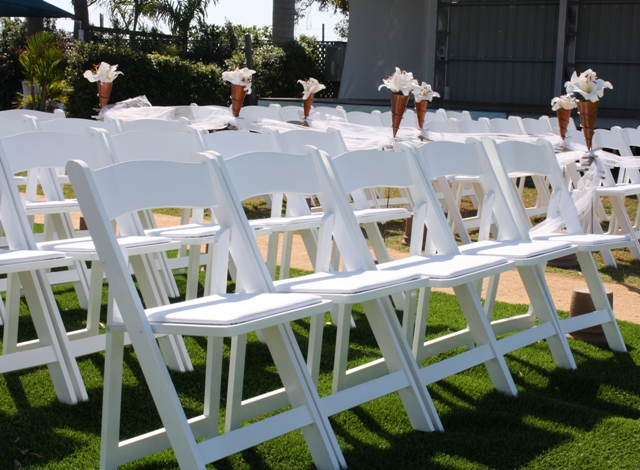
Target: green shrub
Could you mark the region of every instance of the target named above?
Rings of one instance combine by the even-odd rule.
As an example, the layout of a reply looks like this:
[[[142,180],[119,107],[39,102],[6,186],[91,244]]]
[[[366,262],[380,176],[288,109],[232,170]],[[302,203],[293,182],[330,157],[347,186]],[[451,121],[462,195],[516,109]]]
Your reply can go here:
[[[290,42],[281,47],[270,45],[263,45],[254,49],[253,59],[256,72],[254,76],[254,87],[259,97],[296,97],[301,96],[302,88],[296,81],[313,77],[322,81],[322,75],[317,68],[319,52],[317,42],[312,37],[302,36],[298,39]],[[246,61],[242,50],[237,50],[234,54],[226,63],[228,69],[246,66]]]
[[[70,58],[67,70],[67,81],[75,89],[67,104],[66,109],[68,117],[89,117],[96,114],[98,103],[96,84],[86,80],[82,75],[85,71],[102,62],[118,65],[123,74],[114,81],[110,99],[112,103],[143,95],[155,106],[173,106],[194,103],[201,105],[226,105],[228,90],[222,83],[220,69],[215,65],[196,64],[173,57],[142,53],[125,47],[112,47],[101,44],[81,44]]]

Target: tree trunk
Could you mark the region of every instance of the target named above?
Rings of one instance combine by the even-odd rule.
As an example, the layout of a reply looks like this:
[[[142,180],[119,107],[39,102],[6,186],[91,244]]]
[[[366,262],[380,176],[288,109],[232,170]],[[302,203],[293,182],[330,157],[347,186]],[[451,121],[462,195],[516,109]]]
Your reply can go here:
[[[44,30],[44,21],[42,17],[39,18],[35,17],[27,18],[27,33],[29,37],[36,33]]]
[[[74,9],[74,13],[81,21],[81,25],[74,21],[74,38],[79,40],[79,32],[81,28],[84,32],[84,41],[91,41],[91,33],[85,28],[90,24],[88,8],[88,4],[87,0],[73,0]]]
[[[295,11],[295,0],[273,0],[273,13],[272,17],[273,39],[273,44],[278,45],[282,45],[294,39]]]

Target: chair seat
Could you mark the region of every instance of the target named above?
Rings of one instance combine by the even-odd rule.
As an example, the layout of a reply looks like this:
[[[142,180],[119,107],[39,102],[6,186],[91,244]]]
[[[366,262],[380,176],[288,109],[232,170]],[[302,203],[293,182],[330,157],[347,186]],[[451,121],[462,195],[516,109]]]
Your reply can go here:
[[[0,250],[0,266],[6,266],[21,263],[26,263],[49,260],[66,258],[65,254],[59,251],[13,250]]]
[[[275,217],[260,219],[254,219],[249,221],[250,226],[254,227],[259,226],[269,228],[273,230],[283,229],[292,229],[297,230],[302,229],[315,228],[320,225],[323,214],[314,214],[310,215],[286,217]]]
[[[81,237],[76,239],[71,239],[63,241],[56,241],[42,242],[37,244],[40,249],[53,249],[67,253],[92,253],[96,251],[94,244],[90,237]],[[130,236],[116,237],[120,247],[129,249],[154,246],[158,245],[171,244],[172,240],[168,238],[160,237]]]
[[[636,195],[640,193],[640,184],[617,184],[614,186],[602,186],[595,189],[596,193],[601,196],[632,196]]]
[[[626,235],[600,234],[585,234],[554,233],[550,234],[538,235],[532,234],[533,240],[540,240],[561,241],[577,245],[581,249],[586,249],[593,252],[592,248],[597,250],[606,249],[612,249],[625,247],[633,245],[634,241],[630,237]]]
[[[28,215],[37,214],[53,214],[69,212],[80,212],[79,206],[76,199],[66,199],[63,201],[49,201],[27,202],[25,206]]]
[[[573,244],[557,241],[542,241],[526,242],[518,241],[514,242],[506,241],[494,241],[487,240],[458,247],[463,255],[487,255],[498,256],[513,260],[538,260],[535,262],[540,262],[542,258],[552,259],[555,257],[562,256],[577,251]]]
[[[354,271],[352,272],[340,272],[316,273],[301,277],[282,280],[274,282],[277,291],[290,293],[297,292],[324,294],[343,294],[348,295],[357,294],[395,285],[421,278],[419,273],[368,271]]]
[[[380,222],[385,222],[389,220],[405,219],[410,217],[411,213],[407,210],[403,208],[374,208],[368,209],[354,210],[354,213],[359,223]]]
[[[149,309],[145,311],[150,322],[155,323],[214,325],[224,326],[243,323],[267,317],[281,313],[322,303],[322,299],[317,296],[305,294],[293,294],[262,293],[258,294],[226,294],[214,295],[174,304]]]
[[[402,270],[406,272],[413,272],[422,276],[437,279],[446,279],[457,278],[495,267],[501,267],[505,270],[511,269],[512,265],[506,258],[494,256],[480,256],[446,255],[436,255],[432,256],[411,256],[407,258],[396,260],[378,265],[378,269],[383,272],[387,271]]]

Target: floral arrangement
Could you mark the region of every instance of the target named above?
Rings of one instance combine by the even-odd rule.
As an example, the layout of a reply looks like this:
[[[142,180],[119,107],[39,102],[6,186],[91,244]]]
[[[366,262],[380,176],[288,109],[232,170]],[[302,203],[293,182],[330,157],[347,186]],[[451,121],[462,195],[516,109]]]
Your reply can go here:
[[[565,87],[568,94],[573,94],[578,100],[596,102],[603,96],[604,88],[614,89],[611,83],[597,78],[596,74],[593,70],[589,69],[578,75],[574,71],[570,81],[565,82]]]
[[[83,75],[85,78],[91,82],[95,82],[110,83],[114,81],[119,75],[123,74],[123,72],[117,70],[118,65],[111,65],[105,62],[102,62],[98,65],[94,65],[93,70],[86,70]]]
[[[571,94],[562,95],[551,100],[552,110],[557,111],[560,109],[570,110],[576,108],[576,100]]]
[[[394,74],[384,79],[383,80],[383,84],[379,86],[378,90],[384,87],[388,88],[393,93],[398,94],[402,94],[407,97],[412,90],[412,86],[415,81],[411,72],[402,71],[396,66]]]
[[[246,68],[237,68],[231,71],[227,71],[222,73],[222,79],[229,82],[234,85],[244,86],[245,90],[247,94],[251,94],[252,76],[256,71]]]
[[[297,84],[298,83],[302,84],[303,88],[303,100],[307,99],[312,95],[326,88],[325,85],[321,84],[317,79],[311,77],[307,80],[298,80]]]
[[[425,100],[432,101],[433,97],[440,97],[439,93],[432,90],[431,85],[424,82],[420,85],[417,80],[413,80],[412,85],[412,92],[414,96],[415,101],[418,102]]]

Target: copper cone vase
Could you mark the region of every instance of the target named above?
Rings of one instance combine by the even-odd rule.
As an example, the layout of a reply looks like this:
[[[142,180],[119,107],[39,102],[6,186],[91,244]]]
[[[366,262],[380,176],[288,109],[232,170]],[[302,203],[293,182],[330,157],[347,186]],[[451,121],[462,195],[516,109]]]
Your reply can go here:
[[[415,101],[415,111],[417,116],[418,122],[418,129],[422,129],[424,122],[425,115],[427,110],[428,102],[427,100],[423,100],[419,101]]]
[[[245,86],[239,85],[231,84],[231,96],[232,104],[231,102],[232,112],[234,117],[239,117],[240,111],[242,107],[246,93]]]
[[[560,135],[563,140],[566,134],[569,122],[571,116],[572,110],[568,109],[557,109],[557,114],[559,125]]]
[[[311,110],[312,104],[314,98],[314,94],[310,94],[308,98],[304,99],[303,98],[304,117],[305,121],[307,119],[309,115]]]
[[[584,101],[578,100],[577,103],[578,110],[580,117],[581,124],[586,144],[588,151],[591,151],[592,143],[595,127],[595,122],[597,114],[599,102]]]
[[[104,82],[98,81],[97,84],[98,93],[100,108],[104,108],[108,103],[112,87],[112,82]]]
[[[393,137],[395,138],[401,122],[404,113],[406,109],[409,97],[404,95],[400,93],[391,93],[391,103],[392,125]]]

